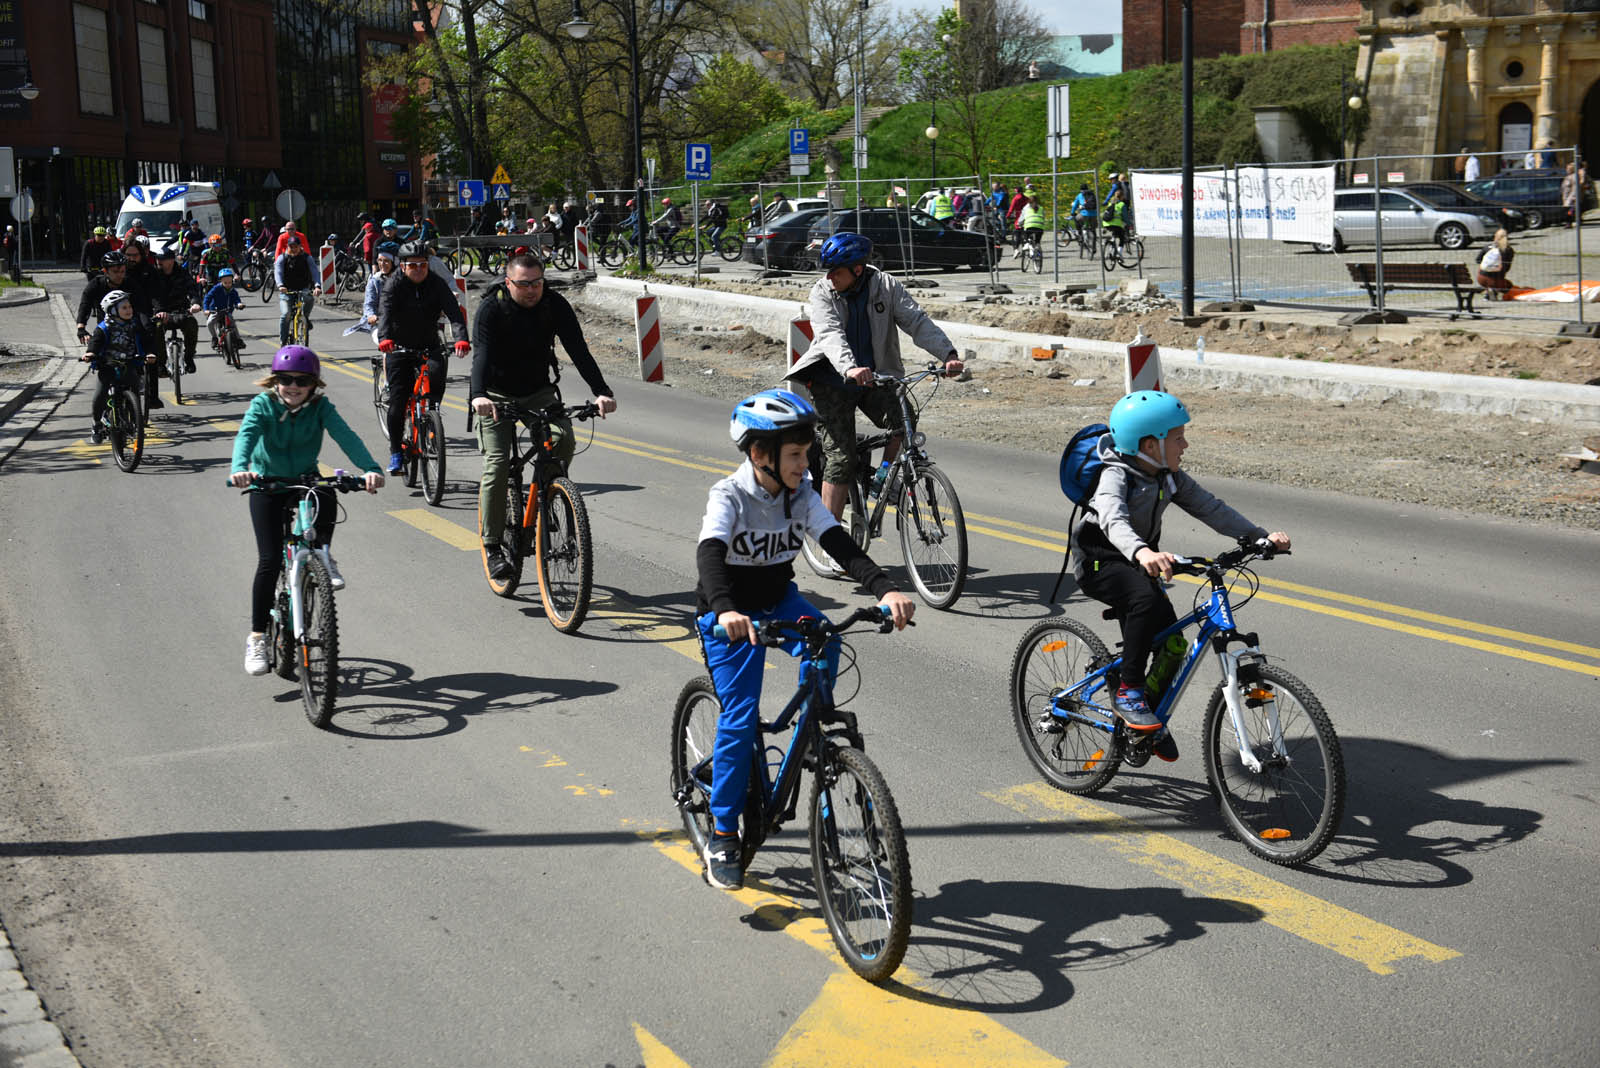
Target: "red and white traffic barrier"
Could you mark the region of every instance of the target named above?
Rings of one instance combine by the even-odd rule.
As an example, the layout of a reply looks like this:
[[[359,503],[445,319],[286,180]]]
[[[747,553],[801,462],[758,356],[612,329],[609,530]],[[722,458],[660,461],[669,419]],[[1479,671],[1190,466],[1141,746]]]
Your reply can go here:
[[[318,260],[320,284],[325,295],[332,297],[337,295],[336,286],[336,273],[335,269],[336,259],[335,249],[329,245],[322,245],[319,251]]]
[[[1159,349],[1155,342],[1147,341],[1141,330],[1127,347],[1127,359],[1125,365],[1125,393],[1146,390],[1165,391]]]
[[[664,382],[663,350],[659,317],[658,297],[649,294],[647,287],[643,294],[636,299],[636,330],[641,378],[647,382]]]
[[[587,225],[579,224],[574,228],[575,262],[576,271],[587,272],[592,271],[589,236]]]
[[[467,280],[458,267],[453,277],[453,281],[459,305],[464,318],[466,318],[468,306],[467,299]]]
[[[802,305],[799,315],[790,321],[789,338],[788,369],[792,369],[797,362],[809,349],[814,339],[814,328],[808,317],[806,308]],[[785,388],[809,398],[809,391],[805,384],[794,380],[787,380]]]

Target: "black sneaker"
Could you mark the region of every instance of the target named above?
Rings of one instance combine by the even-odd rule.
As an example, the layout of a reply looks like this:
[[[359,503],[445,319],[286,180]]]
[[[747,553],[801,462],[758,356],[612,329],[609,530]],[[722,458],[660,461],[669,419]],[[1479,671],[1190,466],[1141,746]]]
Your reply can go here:
[[[1179,754],[1179,750],[1175,741],[1167,730],[1163,729],[1151,748],[1151,753],[1159,759],[1169,763],[1177,761]]]
[[[164,403],[157,394],[148,398],[146,406],[147,410],[155,410],[164,408]]]
[[[494,582],[504,582],[513,577],[515,570],[512,564],[504,555],[499,546],[487,547],[487,568],[489,576]]]
[[[741,864],[741,844],[738,836],[716,833],[708,841],[702,857],[706,866],[705,877],[708,884],[717,888],[732,890],[741,889],[743,885],[743,874]]]
[[[192,374],[196,373],[195,357],[190,356],[185,358],[185,374]]]
[[[92,443],[96,445],[102,444],[106,438],[106,431],[102,425],[96,423],[91,429]]]

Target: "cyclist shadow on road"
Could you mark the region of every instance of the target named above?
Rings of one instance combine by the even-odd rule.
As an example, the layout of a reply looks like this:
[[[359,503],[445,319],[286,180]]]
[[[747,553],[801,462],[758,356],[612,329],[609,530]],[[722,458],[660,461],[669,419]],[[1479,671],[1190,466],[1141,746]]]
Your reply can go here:
[[[668,642],[684,639],[697,640],[694,629],[694,594],[686,591],[644,596],[597,584],[593,589],[587,620],[576,636],[600,641],[625,643]],[[524,588],[532,602],[523,606],[520,611],[532,620],[545,619],[536,576],[530,559],[524,573]]]
[[[945,612],[951,615],[1014,620],[1040,620],[1064,614],[1062,604],[1045,599],[1055,582],[1055,575],[1047,572],[1001,574],[969,566],[967,581],[960,599]],[[1076,591],[1076,585],[1063,581],[1062,586],[1069,596]]]
[[[1511,759],[1484,757],[1457,758],[1435,748],[1383,738],[1347,737],[1340,740],[1350,782],[1343,822],[1334,842],[1308,869],[1333,879],[1379,886],[1433,889],[1463,885],[1473,880],[1473,871],[1459,860],[1521,841],[1540,830],[1543,814],[1530,809],[1492,804],[1459,795],[1465,783],[1508,775],[1533,773],[1542,768],[1571,766],[1579,762],[1565,758]],[[1430,834],[1417,833],[1426,826]]]
[[[619,688],[614,683],[595,680],[532,677],[502,672],[467,672],[418,680],[409,666],[389,660],[341,657],[339,695],[335,714],[327,729],[333,733],[378,740],[412,740],[441,737],[462,730],[473,716],[533,711],[542,706],[611,693]],[[275,698],[281,703],[298,702],[301,697],[297,688]]]

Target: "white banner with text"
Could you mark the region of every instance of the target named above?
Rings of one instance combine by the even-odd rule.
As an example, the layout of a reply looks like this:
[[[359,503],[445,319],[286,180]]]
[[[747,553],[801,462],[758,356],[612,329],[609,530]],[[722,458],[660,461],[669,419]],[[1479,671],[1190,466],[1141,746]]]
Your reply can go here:
[[[1226,238],[1231,234],[1241,238],[1322,243],[1332,243],[1335,168],[1283,168],[1250,166],[1227,170],[1196,171],[1194,182],[1194,229],[1197,236]],[[1135,226],[1141,234],[1180,236],[1182,229],[1182,174],[1131,172]]]

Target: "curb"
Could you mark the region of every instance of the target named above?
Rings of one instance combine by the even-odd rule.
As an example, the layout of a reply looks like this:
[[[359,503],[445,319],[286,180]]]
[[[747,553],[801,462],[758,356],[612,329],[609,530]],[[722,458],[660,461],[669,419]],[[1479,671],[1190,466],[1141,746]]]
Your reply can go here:
[[[1163,365],[1175,384],[1288,395],[1318,400],[1397,401],[1408,405],[1459,414],[1490,415],[1600,426],[1600,387],[1293,360],[1207,350],[1203,358],[1193,349],[1163,348]],[[1079,370],[1120,378],[1126,357],[1126,343],[1018,332],[935,319],[959,348],[971,350],[977,357],[999,363],[1029,365],[1033,348],[1054,348],[1080,362]],[[664,309],[686,323],[740,324],[777,340],[788,337],[789,321],[805,308],[803,301],[758,297],[648,282]],[[633,300],[647,284],[604,275],[574,292],[576,301],[629,321],[634,317]]]
[[[8,937],[0,927],[0,1059],[8,1063],[25,1064],[31,1068],[81,1068],[80,1062],[68,1047],[60,1030],[47,1016],[43,1005],[23,974]]]
[[[24,287],[17,292],[28,292],[30,296],[0,299],[0,311],[11,308],[22,307],[45,302],[50,298],[47,290]]]
[[[21,388],[19,397],[6,399],[5,406],[8,410],[0,420],[0,465],[4,462],[71,393],[89,370],[88,364],[62,355],[50,361],[34,376],[34,380]],[[50,300],[50,307],[56,321],[63,352],[72,351],[76,343],[75,326],[64,297],[55,293]]]

